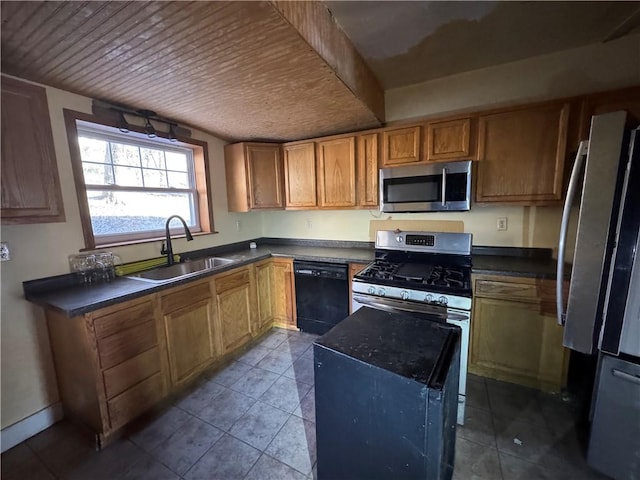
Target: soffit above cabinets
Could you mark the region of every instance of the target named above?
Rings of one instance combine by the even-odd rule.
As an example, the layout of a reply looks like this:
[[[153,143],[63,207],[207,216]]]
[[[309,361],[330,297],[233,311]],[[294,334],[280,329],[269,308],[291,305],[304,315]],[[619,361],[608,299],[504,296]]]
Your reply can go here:
[[[335,23],[325,5],[319,2],[136,2],[12,2],[2,1],[1,69],[5,73],[93,98],[156,111],[158,115],[176,120],[229,140],[294,140],[380,126],[384,119],[384,98],[382,88],[348,39]]]
[[[337,21],[386,89],[400,87],[460,73],[619,38],[640,31],[640,2],[625,1],[358,1],[326,1],[327,5]]]

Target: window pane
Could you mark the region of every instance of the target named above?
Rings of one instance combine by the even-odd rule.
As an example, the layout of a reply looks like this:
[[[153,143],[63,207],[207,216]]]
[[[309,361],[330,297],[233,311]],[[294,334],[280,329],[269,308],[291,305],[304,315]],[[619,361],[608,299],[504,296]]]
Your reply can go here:
[[[82,164],[84,175],[85,183],[97,185],[110,185],[114,183],[112,168],[110,164],[105,164],[87,163],[83,162]]]
[[[143,168],[165,169],[164,152],[160,150],[151,149],[147,148],[141,148],[140,152],[142,159],[142,164]]]
[[[192,209],[191,195],[179,193],[112,192],[101,190],[88,190],[87,194],[93,229],[95,236],[159,230],[164,230],[166,219],[170,216],[176,214],[182,216],[190,227],[197,223]]]
[[[121,165],[136,166],[140,166],[139,150],[137,146],[128,145],[116,143],[111,143],[111,151],[114,164]]]
[[[107,148],[108,143],[106,141],[84,137],[78,137],[82,161],[96,162],[101,163],[110,163],[110,159]]]
[[[171,152],[167,151],[166,154],[166,164],[168,170],[172,170],[184,172],[188,172],[187,161],[187,155],[182,153]]]
[[[142,171],[140,168],[124,167],[114,166],[115,176],[115,183],[120,186],[143,186],[142,177]]]
[[[150,170],[144,169],[144,181],[146,187],[162,187],[167,188],[167,183],[166,172],[163,170]]]
[[[189,181],[189,175],[186,173],[179,173],[168,171],[169,183],[169,187],[176,188],[190,188]]]

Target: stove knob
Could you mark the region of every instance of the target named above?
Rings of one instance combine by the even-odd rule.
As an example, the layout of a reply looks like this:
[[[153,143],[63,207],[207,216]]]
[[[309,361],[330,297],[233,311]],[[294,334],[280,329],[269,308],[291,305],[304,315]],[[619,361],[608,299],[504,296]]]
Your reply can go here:
[[[386,293],[384,288],[380,288],[379,290],[378,288],[378,295],[381,296],[385,296]]]
[[[448,301],[448,299],[446,297],[442,296],[440,296],[438,300],[439,303],[443,305],[447,305]]]
[[[396,240],[398,243],[402,243],[403,242],[403,238],[402,236],[398,236],[397,235]]]
[[[432,300],[434,299],[432,294],[427,294],[425,297],[425,301],[430,302],[434,301]]]
[[[402,300],[407,300],[409,297],[410,296],[408,291],[404,291],[403,289],[400,294]]]
[[[368,286],[367,292],[370,294],[375,294],[375,288],[371,286],[369,288]]]

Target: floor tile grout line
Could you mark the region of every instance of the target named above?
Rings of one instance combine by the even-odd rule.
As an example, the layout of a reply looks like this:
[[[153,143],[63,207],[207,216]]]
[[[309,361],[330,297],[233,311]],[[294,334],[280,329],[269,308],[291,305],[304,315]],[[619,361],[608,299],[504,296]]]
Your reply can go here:
[[[58,479],[60,478],[47,464],[40,456],[37,451],[30,446],[28,442],[29,438],[23,442],[26,446],[33,454],[40,463],[45,469],[48,472],[52,475],[54,479]]]

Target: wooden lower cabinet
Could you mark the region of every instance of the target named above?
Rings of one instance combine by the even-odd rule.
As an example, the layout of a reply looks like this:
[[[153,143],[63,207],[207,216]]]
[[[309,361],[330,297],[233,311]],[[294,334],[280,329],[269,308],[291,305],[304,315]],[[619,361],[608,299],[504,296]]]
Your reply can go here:
[[[134,418],[150,408],[167,395],[169,389],[168,372],[162,328],[156,297],[152,295],[70,318],[55,310],[47,310],[46,314],[60,395],[66,415],[90,427],[96,434],[96,443],[99,447],[109,441],[112,434]]]
[[[274,322],[277,326],[285,328],[297,328],[296,306],[295,297],[295,284],[293,272],[293,260],[289,258],[272,258],[273,275],[272,280],[272,291]]]
[[[295,290],[293,276],[293,260],[286,258],[271,258],[256,264],[256,277],[258,308],[258,330],[262,331],[274,324],[283,328],[296,328],[295,303]]]
[[[190,285],[173,290],[161,297],[162,316],[165,331],[171,383],[173,387],[182,385],[198,374],[217,357],[218,351],[214,328],[213,315],[214,304],[210,290],[210,280],[194,285]]]
[[[469,371],[475,374],[549,391],[558,391],[565,385],[568,362],[568,350],[562,346],[563,328],[557,325],[551,297],[554,291],[555,281],[530,278],[474,275],[474,296]]]
[[[224,273],[214,277],[215,299],[221,338],[222,353],[224,354],[242,345],[251,338],[252,326],[256,324],[257,308],[255,289],[255,278],[251,266],[245,266]]]

